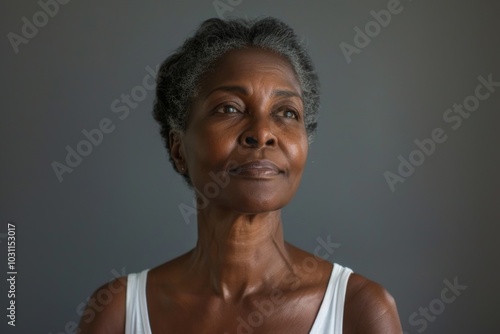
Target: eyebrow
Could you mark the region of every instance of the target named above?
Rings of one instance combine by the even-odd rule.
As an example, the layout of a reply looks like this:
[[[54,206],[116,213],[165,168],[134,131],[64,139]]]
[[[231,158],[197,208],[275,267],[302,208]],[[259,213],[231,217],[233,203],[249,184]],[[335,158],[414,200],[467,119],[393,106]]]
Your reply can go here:
[[[297,97],[301,99],[302,101],[302,97],[299,93],[289,90],[274,90],[273,95],[279,97]]]
[[[210,91],[206,96],[207,97],[216,91],[221,91],[238,93],[249,96],[249,92],[245,87],[241,86],[220,86]],[[290,90],[282,89],[275,89],[277,90],[273,90],[273,96],[280,97],[297,97],[303,100],[302,96],[298,93],[294,91]]]

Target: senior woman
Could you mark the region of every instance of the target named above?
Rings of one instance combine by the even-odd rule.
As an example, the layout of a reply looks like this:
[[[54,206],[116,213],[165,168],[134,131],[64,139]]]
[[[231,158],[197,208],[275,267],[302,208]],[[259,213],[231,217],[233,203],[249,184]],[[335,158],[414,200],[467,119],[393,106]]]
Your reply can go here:
[[[306,161],[308,149],[316,130],[319,99],[318,80],[309,57],[291,28],[277,19],[266,18],[258,20],[230,20],[210,19],[204,22],[193,36],[163,63],[158,74],[154,116],[161,126],[161,131],[173,166],[193,189],[197,200],[198,241],[194,249],[155,268],[120,278],[95,290],[93,301],[94,316],[81,319],[81,333],[225,333],[294,333],[299,334],[384,333],[402,333],[394,300],[383,287],[338,264],[334,264],[284,242],[281,209],[290,202],[299,185]],[[98,294],[114,296],[99,303]]]

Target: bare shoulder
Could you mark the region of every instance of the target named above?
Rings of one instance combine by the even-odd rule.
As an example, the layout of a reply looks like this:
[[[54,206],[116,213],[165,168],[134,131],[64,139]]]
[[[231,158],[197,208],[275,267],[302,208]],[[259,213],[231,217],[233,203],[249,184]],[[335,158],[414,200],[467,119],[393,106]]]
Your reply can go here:
[[[79,323],[80,334],[105,334],[123,334],[125,330],[126,295],[127,277],[119,277],[99,287],[92,295],[89,300]]]
[[[349,333],[362,334],[366,333],[375,334],[379,333],[390,334],[402,334],[402,329],[395,301],[388,291],[383,286],[364,277],[358,274],[353,273],[350,277],[348,282],[344,312],[344,332]]]

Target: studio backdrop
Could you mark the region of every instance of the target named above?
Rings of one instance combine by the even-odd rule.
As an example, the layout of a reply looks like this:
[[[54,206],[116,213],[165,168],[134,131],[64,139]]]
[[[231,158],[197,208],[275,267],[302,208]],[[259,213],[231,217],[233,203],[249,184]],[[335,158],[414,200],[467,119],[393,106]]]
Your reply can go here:
[[[291,243],[312,253],[319,247],[322,255],[382,284],[395,297],[404,330],[408,333],[499,333],[498,312],[500,193],[500,61],[500,5],[496,0],[466,1],[439,0],[311,1],[218,0],[196,1],[108,1],[30,0],[1,2],[0,9],[1,55],[1,165],[0,240],[2,333],[73,333],[93,290],[116,277],[154,267],[193,248],[197,235],[192,193],[172,169],[152,114],[157,66],[208,17],[277,17],[292,26],[311,54],[321,81],[322,93],[318,133],[310,148],[306,169],[298,193],[283,214],[285,237]]]

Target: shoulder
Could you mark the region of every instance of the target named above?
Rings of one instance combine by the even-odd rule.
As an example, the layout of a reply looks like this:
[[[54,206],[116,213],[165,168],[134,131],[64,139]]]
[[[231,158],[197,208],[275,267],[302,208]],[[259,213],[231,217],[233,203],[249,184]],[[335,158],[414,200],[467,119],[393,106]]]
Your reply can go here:
[[[107,333],[111,334],[116,333],[124,334],[125,328],[126,298],[127,282],[127,277],[123,276],[115,279],[103,285],[96,289],[89,299],[81,318],[79,326],[80,334],[85,334],[89,333],[96,334]]]
[[[348,283],[344,311],[344,329],[346,333],[354,333],[359,334],[368,333],[372,334],[381,333],[388,334],[395,333],[400,334],[402,330],[396,305],[395,300],[383,286],[360,275],[354,273],[351,274]]]

